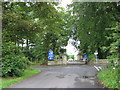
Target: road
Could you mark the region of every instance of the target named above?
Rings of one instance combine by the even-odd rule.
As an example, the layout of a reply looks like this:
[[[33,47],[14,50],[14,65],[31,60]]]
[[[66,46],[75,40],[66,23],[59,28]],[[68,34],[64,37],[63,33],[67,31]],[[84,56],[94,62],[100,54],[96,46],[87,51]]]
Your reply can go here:
[[[10,86],[7,88],[102,88],[102,86],[98,85],[96,76],[97,72],[97,70],[93,67],[95,66],[85,65],[65,65],[67,66],[63,65],[65,66],[41,66],[43,67],[39,66],[35,68],[37,69],[41,69],[43,71],[31,77],[20,82]]]

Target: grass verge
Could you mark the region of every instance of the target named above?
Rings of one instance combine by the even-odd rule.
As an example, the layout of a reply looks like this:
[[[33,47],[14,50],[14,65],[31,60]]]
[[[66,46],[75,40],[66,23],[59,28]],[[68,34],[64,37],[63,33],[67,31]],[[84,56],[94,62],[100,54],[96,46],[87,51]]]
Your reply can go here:
[[[25,71],[21,77],[12,77],[0,78],[0,81],[2,78],[2,85],[0,85],[0,88],[5,88],[20,81],[34,75],[35,74],[39,73],[41,70],[33,69],[34,68],[30,68],[26,70]],[[0,82],[0,84],[1,84],[1,83]]]
[[[118,69],[114,69],[111,67],[103,69],[101,69],[103,70],[98,73],[98,77],[101,83],[105,86],[109,88],[118,88]]]
[[[31,66],[35,66],[43,64],[40,62],[31,62]]]

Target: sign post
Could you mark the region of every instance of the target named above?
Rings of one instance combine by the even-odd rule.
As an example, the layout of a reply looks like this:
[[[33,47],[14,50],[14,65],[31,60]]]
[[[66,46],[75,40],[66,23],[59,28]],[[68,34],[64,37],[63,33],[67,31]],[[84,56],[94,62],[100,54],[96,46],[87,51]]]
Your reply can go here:
[[[96,57],[96,65],[97,63],[97,56],[98,54],[97,49],[94,54]]]
[[[52,50],[49,50],[48,53],[48,60],[54,60],[54,55]]]

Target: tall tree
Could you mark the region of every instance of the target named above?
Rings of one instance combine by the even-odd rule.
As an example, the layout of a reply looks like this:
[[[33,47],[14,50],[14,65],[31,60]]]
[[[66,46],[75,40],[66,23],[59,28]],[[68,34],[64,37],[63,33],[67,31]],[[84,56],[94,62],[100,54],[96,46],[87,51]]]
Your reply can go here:
[[[44,60],[46,63],[47,59],[47,53],[49,49],[51,49],[56,53],[54,54],[59,54],[58,52],[61,50],[62,46],[66,46],[67,44],[68,37],[69,35],[68,30],[66,30],[65,21],[65,17],[66,13],[61,11],[59,11],[54,7],[59,4],[58,3],[38,2],[33,3],[31,2],[8,2],[4,2],[3,5],[3,37],[4,41],[3,42],[5,43],[9,41],[15,42],[18,46],[22,44],[23,48],[24,47],[23,51],[27,57],[31,58],[31,56],[36,58]],[[25,47],[24,45],[26,45],[26,49]],[[29,49],[32,48],[34,49]],[[38,51],[39,49],[39,53]]]
[[[73,28],[74,26],[74,30],[72,31],[76,32],[76,39],[80,40],[80,47],[83,52],[94,53],[95,50],[98,50],[98,54],[99,58],[105,58],[104,54],[107,52],[103,51],[102,52],[102,47],[105,46],[109,46],[111,42],[112,41],[108,41],[106,37],[109,35],[109,32],[104,29],[111,27],[112,27],[116,25],[116,22],[115,17],[116,17],[115,13],[117,14],[118,12],[117,8],[118,10],[119,5],[116,4],[118,3],[98,3],[100,2],[92,3],[84,3],[78,2],[80,3],[73,3],[71,6],[70,4],[72,16],[74,17],[72,24],[74,21]],[[116,12],[114,13],[113,13],[114,11]],[[118,21],[118,18],[117,19]]]

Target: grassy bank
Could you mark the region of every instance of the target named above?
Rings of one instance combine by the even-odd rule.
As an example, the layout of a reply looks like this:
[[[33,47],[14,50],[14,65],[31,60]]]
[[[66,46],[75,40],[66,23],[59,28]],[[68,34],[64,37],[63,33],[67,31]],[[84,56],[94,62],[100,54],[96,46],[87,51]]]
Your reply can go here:
[[[40,62],[31,62],[31,66],[35,66],[43,64]]]
[[[10,77],[2,78],[2,85],[0,85],[0,88],[5,88],[20,81],[29,77],[40,72],[41,71],[36,69],[30,68],[26,70],[25,71],[23,75],[24,76],[18,77]]]
[[[110,88],[118,88],[118,69],[117,69],[110,67],[108,68],[106,68],[101,71],[98,73],[98,77],[102,84],[107,87]]]

